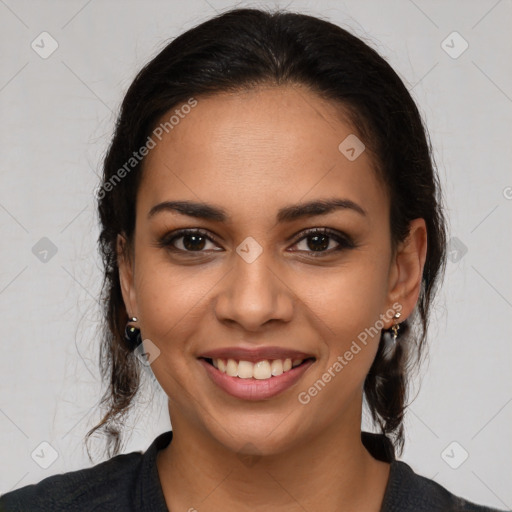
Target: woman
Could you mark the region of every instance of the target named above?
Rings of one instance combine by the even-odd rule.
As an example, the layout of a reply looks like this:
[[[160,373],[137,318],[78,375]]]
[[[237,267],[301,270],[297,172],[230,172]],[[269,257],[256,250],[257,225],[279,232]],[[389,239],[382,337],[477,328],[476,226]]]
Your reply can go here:
[[[103,401],[110,407],[102,421],[87,436],[100,429],[108,432],[112,459],[91,468],[54,476],[1,497],[2,510],[285,511],[491,511],[458,497],[396,459],[404,444],[403,422],[410,371],[423,352],[431,303],[444,267],[446,234],[438,180],[431,159],[428,139],[415,104],[398,76],[374,50],[341,28],[313,17],[285,12],[271,14],[253,9],[235,9],[197,26],[174,40],[140,72],[126,94],[105,164],[98,200],[101,225],[100,246],[104,262],[105,334],[102,347],[102,371],[111,386]],[[118,454],[121,435],[117,427],[138,391],[140,372],[148,364],[167,395],[173,430],[159,436],[145,453]],[[361,432],[363,398],[380,433]]]

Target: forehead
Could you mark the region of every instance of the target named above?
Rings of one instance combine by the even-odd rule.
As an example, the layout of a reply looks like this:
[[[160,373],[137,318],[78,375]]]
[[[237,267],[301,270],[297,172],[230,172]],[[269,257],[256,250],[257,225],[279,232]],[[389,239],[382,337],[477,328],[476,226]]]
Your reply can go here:
[[[267,207],[320,198],[350,196],[349,199],[378,209],[387,206],[379,203],[383,195],[370,155],[365,150],[355,159],[351,158],[355,152],[344,153],[347,140],[359,154],[362,146],[354,128],[341,108],[302,87],[294,86],[267,86],[247,91],[196,98],[197,106],[182,111],[177,123],[163,135],[146,157],[139,191],[141,206],[148,211],[155,202],[184,198],[226,204],[228,210],[230,202],[253,213]],[[178,107],[161,118],[160,122],[166,122]]]

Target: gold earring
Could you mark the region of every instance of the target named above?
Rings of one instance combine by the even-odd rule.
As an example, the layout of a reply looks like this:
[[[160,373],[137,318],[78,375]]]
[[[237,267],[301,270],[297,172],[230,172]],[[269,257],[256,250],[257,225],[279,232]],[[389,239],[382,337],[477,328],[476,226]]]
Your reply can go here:
[[[400,328],[400,324],[399,323],[395,321],[394,325],[390,328],[393,332],[392,336],[392,340],[393,344],[395,344],[398,337],[398,332]],[[399,318],[400,318],[401,314],[400,312],[396,312],[393,318],[396,320]]]

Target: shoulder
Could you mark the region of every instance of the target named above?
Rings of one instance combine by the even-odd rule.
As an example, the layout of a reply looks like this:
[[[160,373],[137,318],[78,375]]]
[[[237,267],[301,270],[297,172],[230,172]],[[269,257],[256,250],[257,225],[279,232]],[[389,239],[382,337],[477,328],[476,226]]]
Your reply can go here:
[[[142,452],[131,452],[133,453],[119,455],[89,468],[50,476],[36,484],[28,485],[0,496],[0,512],[35,512],[51,510],[55,512],[67,510],[79,511],[86,510],[108,510],[114,512],[126,512],[131,501],[131,492],[134,487],[142,457]]]
[[[392,464],[389,482],[384,499],[382,510],[384,512],[398,511],[431,512],[503,512],[497,509],[491,508],[468,501],[451,493],[443,486],[432,480],[415,473],[409,465],[402,461],[395,460]]]

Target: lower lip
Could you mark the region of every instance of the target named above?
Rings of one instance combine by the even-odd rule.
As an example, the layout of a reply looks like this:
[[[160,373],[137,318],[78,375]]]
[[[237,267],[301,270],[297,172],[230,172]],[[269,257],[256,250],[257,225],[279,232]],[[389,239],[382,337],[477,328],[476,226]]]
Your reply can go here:
[[[200,363],[205,367],[207,373],[214,383],[230,395],[242,399],[255,401],[269,399],[287,390],[297,382],[314,361],[310,360],[278,376],[274,376],[268,379],[244,379],[237,377],[231,377],[217,369],[212,365],[203,359],[199,359]]]

